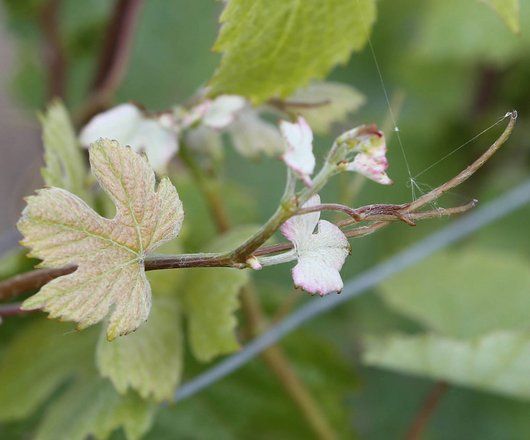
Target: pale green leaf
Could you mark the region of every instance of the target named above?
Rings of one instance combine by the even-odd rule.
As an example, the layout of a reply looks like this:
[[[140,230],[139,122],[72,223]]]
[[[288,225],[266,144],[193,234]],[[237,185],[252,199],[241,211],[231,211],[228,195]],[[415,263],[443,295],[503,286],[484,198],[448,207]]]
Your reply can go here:
[[[3,352],[0,362],[0,420],[4,421],[24,418],[32,413],[49,398],[54,391],[62,384],[83,370],[93,362],[92,355],[95,343],[95,335],[91,332],[78,333],[72,332],[70,327],[62,323],[40,320],[20,330],[13,340]]]
[[[151,313],[149,320],[135,332],[112,342],[108,342],[102,332],[96,351],[96,363],[101,375],[110,379],[119,393],[124,394],[129,387],[135,390],[144,398],[152,398],[157,401],[170,400],[181,378],[182,368],[183,345],[180,312],[176,297],[162,296],[155,296]]]
[[[212,94],[235,94],[244,96],[257,103],[274,96],[286,97],[298,88],[306,85],[309,80],[323,78],[336,65],[347,61],[352,51],[361,49],[367,41],[376,13],[374,0],[269,0],[230,0],[221,17],[222,29],[213,50],[224,52],[221,64],[211,82]]]
[[[349,113],[357,111],[365,102],[365,97],[358,91],[349,85],[335,82],[314,82],[308,86],[298,90],[286,100],[290,103],[289,108],[304,117],[311,127],[314,132],[325,134],[329,132],[333,124],[345,122]],[[315,106],[309,108],[307,104]],[[298,106],[295,104],[303,104]]]
[[[364,363],[409,374],[424,376],[437,380],[444,380],[459,385],[502,394],[523,399],[530,399],[530,332],[497,332],[476,339],[464,341],[433,335],[421,335],[417,336],[399,335],[384,337],[367,338],[365,342]]]
[[[396,310],[438,332],[457,338],[474,337],[497,330],[519,330],[530,329],[528,317],[530,310],[530,277],[529,262],[520,256],[476,250],[440,253],[431,257],[413,268],[393,277],[381,286],[382,295],[385,301]]]
[[[151,426],[156,408],[155,404],[143,400],[131,392],[124,396],[119,395],[108,381],[94,376],[87,379],[78,381],[72,386],[48,408],[35,436],[35,440],[55,440],[59,439],[82,440],[92,436],[98,439],[106,439],[115,430],[122,427],[128,440],[139,439],[148,431]]]
[[[235,332],[237,321],[235,313],[239,306],[239,292],[249,279],[249,271],[227,268],[207,268],[203,269],[191,269],[183,293],[183,298],[188,324],[188,336],[192,351],[196,358],[202,361],[210,361],[216,356],[229,353],[238,349],[239,345]],[[236,229],[220,237],[207,248],[214,251],[225,251],[241,243],[257,230],[255,226],[249,226]]]
[[[491,10],[481,5],[475,0],[426,0],[422,8],[424,12],[419,23],[418,33],[415,43],[421,58],[428,63],[439,62],[457,61],[467,65],[473,65],[478,62],[499,65],[507,65],[522,56],[526,55],[530,46],[530,33],[524,31],[518,37],[512,33]],[[522,6],[521,13],[522,29],[530,23],[530,7]]]
[[[480,0],[491,7],[500,17],[506,25],[512,32],[516,33],[520,33],[520,7],[519,0]]]
[[[36,294],[23,303],[23,309],[42,309],[54,317],[78,322],[78,328],[84,328],[100,321],[110,312],[110,319],[106,334],[109,340],[136,330],[148,317],[151,300],[150,286],[146,278],[143,263],[145,257],[161,244],[177,236],[184,216],[182,206],[176,190],[167,178],[162,179],[156,191],[154,173],[144,157],[112,141],[100,140],[90,147],[90,160],[93,174],[116,205],[117,213],[112,220],[101,217],[76,196],[62,189],[54,188],[40,190],[36,196],[29,197],[18,226],[24,237],[23,244],[31,248],[31,255],[43,260],[42,265],[46,267],[57,267],[76,264],[79,268],[73,273],[56,279],[47,284]]]
[[[287,397],[281,384],[262,362],[254,361],[233,375],[215,384],[202,392],[200,397],[189,399],[161,410],[152,430],[147,436],[148,440],[173,439],[256,439],[260,440],[273,439],[312,439],[316,437],[297,405]],[[337,439],[354,439],[350,408],[345,402],[352,394],[357,386],[357,378],[353,367],[328,340],[320,338],[317,334],[299,331],[282,341],[294,371],[312,395],[318,398],[318,404],[328,423],[337,434]],[[266,294],[273,293],[267,289]]]
[[[86,200],[89,194],[86,190],[88,175],[83,155],[70,118],[66,109],[61,101],[54,101],[48,107],[46,111],[40,118],[43,131],[44,157],[46,166],[41,171],[45,183],[49,186],[62,188]]]

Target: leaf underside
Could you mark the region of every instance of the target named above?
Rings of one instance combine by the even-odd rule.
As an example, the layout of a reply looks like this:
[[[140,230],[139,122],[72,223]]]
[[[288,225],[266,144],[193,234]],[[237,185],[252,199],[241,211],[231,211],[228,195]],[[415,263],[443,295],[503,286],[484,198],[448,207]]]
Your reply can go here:
[[[59,188],[49,188],[38,191],[37,195],[29,197],[18,226],[25,239],[21,242],[32,250],[30,255],[42,260],[43,267],[79,266],[74,273],[53,280],[22,304],[25,310],[42,309],[49,313],[50,317],[77,322],[80,329],[90,326],[100,321],[111,312],[106,336],[109,340],[136,330],[147,318],[151,304],[150,286],[146,278],[143,263],[146,256],[161,244],[177,236],[183,219],[183,209],[175,189],[167,178],[162,179],[155,191],[155,175],[144,157],[112,141],[102,140],[94,143],[90,150],[90,161],[93,174],[116,206],[116,216],[112,219],[102,218],[79,198],[67,191]]]

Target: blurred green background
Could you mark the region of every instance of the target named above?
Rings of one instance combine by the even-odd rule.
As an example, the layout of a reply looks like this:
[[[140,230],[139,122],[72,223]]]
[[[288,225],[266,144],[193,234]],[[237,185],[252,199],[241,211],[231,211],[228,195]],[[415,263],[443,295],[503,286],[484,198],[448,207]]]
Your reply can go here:
[[[530,2],[521,0],[521,35],[512,35],[493,11],[471,0],[379,0],[377,21],[372,33],[372,43],[391,102],[401,96],[404,102],[397,115],[402,140],[413,174],[417,174],[500,119],[508,110],[517,109],[521,117],[510,141],[488,165],[438,204],[445,207],[464,203],[475,197],[485,203],[528,177],[530,164],[530,124],[527,118],[530,107]],[[417,333],[424,327],[399,312],[374,291],[317,320],[289,337],[282,343],[301,373],[338,426],[349,426],[362,439],[402,438],[434,381],[361,365],[359,336],[397,331]],[[41,147],[35,115],[46,103],[46,77],[41,34],[38,23],[39,0],[6,0],[2,1],[0,123],[0,232],[9,230],[15,222],[22,205],[21,197],[40,185]],[[210,50],[217,35],[221,3],[210,0],[149,0],[142,9],[129,67],[115,102],[134,100],[153,110],[161,110],[188,98],[209,80],[221,57]],[[243,370],[175,408],[162,410],[148,438],[304,438],[310,434],[292,404],[284,399],[279,385],[257,360]],[[530,402],[450,385],[426,431],[426,439],[522,439],[530,437]],[[96,57],[112,4],[106,0],[63,0],[59,23],[68,59],[67,106],[74,111],[85,98],[95,67]],[[225,180],[244,189],[243,219],[264,221],[276,206],[283,188],[283,167],[278,160],[266,158],[252,163],[227,147]],[[355,86],[368,101],[343,127],[336,127],[330,136],[316,138],[316,155],[320,159],[340,130],[372,121],[381,126],[388,117],[388,109],[372,53],[367,48],[333,71],[329,78]],[[529,206],[476,233],[454,248],[453,253],[473,251],[482,255],[515,257],[526,269],[530,260]],[[412,228],[400,223],[352,243],[352,254],[341,273],[346,280],[442,226],[450,220],[431,220]],[[388,188],[367,181],[355,203],[403,203],[411,199],[404,159],[394,135],[389,144],[390,175],[396,184]],[[417,178],[424,191],[434,187],[463,169],[489,145],[503,129],[500,124]],[[256,274],[264,301],[272,310],[290,291],[289,267],[283,266]],[[420,284],[442,293],[453,275],[449,270],[416,268],[403,276],[420,277]],[[22,439],[37,420],[0,428],[0,433]],[[488,274],[501,286],[512,286],[513,277],[501,268]],[[323,194],[329,202],[339,197],[342,180],[337,178]],[[2,340],[10,338],[17,324],[11,321],[1,328]],[[503,293],[500,289],[489,307],[503,307]],[[296,294],[297,305],[319,299]],[[479,282],[480,272],[468,273],[470,286]],[[527,303],[530,314],[530,285],[526,285]],[[345,394],[337,406],[332,394]],[[392,290],[392,280],[382,290]]]

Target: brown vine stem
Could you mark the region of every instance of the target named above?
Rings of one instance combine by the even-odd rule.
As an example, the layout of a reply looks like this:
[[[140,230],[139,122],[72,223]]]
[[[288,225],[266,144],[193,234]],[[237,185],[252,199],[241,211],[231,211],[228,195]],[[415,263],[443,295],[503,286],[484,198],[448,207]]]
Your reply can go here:
[[[4,281],[0,282],[0,300],[7,300],[26,292],[38,289],[55,278],[71,273],[76,270],[76,266],[68,266],[68,267],[53,269],[39,269],[17,275]]]
[[[44,48],[43,53],[45,64],[47,65],[48,85],[48,98],[58,97],[63,98],[65,94],[67,62],[63,44],[61,40],[59,22],[58,18],[61,5],[61,0],[48,0],[42,7],[39,19],[40,26],[44,39]]]
[[[3,318],[13,316],[17,316],[23,314],[32,313],[35,311],[27,311],[21,310],[21,307],[22,303],[18,302],[16,303],[12,303],[8,304],[0,305],[0,319]]]
[[[126,72],[139,15],[144,0],[117,0],[112,16],[108,24],[96,73],[89,99],[76,116],[76,121],[82,124],[109,105]]]
[[[316,401],[296,374],[289,361],[279,346],[273,345],[263,352],[262,357],[269,368],[276,376],[289,396],[297,406],[309,425],[320,439],[329,440],[336,438],[335,434],[326,419],[323,412],[319,407]],[[207,181],[191,155],[184,149],[180,151],[184,161],[189,168],[199,187],[210,207],[210,211],[220,233],[226,232],[231,228],[228,215],[225,210],[222,198],[218,191],[218,186]],[[248,282],[241,290],[241,301],[243,311],[248,321],[250,333],[255,337],[265,330],[267,320],[252,282]]]
[[[202,267],[229,267],[242,269],[247,267],[247,264],[235,261],[229,255],[220,253],[199,253],[197,254],[167,255],[152,255],[146,258],[144,265],[146,271],[181,268]],[[402,221],[405,215],[409,223],[414,221],[453,215],[465,212],[476,206],[476,200],[465,205],[452,208],[442,208],[434,210],[415,213],[406,213],[396,217],[395,213],[380,214],[376,213],[365,217],[361,221],[376,221],[371,225],[343,231],[348,238],[359,238],[370,234],[395,221]],[[17,296],[29,291],[38,289],[53,279],[73,272],[77,268],[74,266],[61,268],[41,269],[26,272],[0,282],[0,301]],[[252,254],[256,257],[279,253],[293,248],[292,243],[281,243],[273,245],[261,247]],[[220,231],[220,220],[226,216],[220,216],[215,220]],[[212,215],[217,216],[218,210],[212,210]],[[346,221],[342,226],[347,227],[350,223]],[[229,230],[223,227],[223,231]]]
[[[419,212],[413,212],[438,198],[446,192],[459,185],[473,175],[508,139],[515,125],[517,112],[508,113],[510,120],[505,130],[495,142],[477,160],[456,176],[413,202],[401,205],[369,205],[356,210],[361,216],[363,221],[373,221],[370,225],[344,231],[345,235],[350,238],[362,237],[371,234],[397,220],[405,220],[412,221],[462,213],[475,206],[476,200],[459,207]],[[149,256],[145,262],[145,270],[153,270],[190,267],[227,267],[242,268],[246,267],[246,259],[252,255],[257,256],[267,255],[291,249],[292,245],[288,242],[271,246],[262,246],[277,228],[273,230],[271,226],[279,226],[286,215],[292,215],[282,202],[281,207],[262,228],[259,232],[233,251],[225,254],[197,254],[161,256]],[[75,269],[71,268],[42,269],[25,273],[4,281],[0,282],[0,300],[9,298],[33,289],[41,287],[52,279],[65,274]],[[228,226],[228,220],[219,197],[212,192],[208,197],[210,201],[216,199],[216,209],[210,209],[218,224],[218,228]],[[341,223],[341,227],[346,227],[357,222],[353,220]],[[393,207],[391,211],[381,212],[380,207]],[[307,193],[304,197],[309,198],[311,194]]]
[[[444,396],[448,389],[448,384],[443,381],[438,381],[430,391],[424,400],[419,410],[415,416],[405,438],[408,440],[420,440],[427,425],[434,413],[442,397]]]

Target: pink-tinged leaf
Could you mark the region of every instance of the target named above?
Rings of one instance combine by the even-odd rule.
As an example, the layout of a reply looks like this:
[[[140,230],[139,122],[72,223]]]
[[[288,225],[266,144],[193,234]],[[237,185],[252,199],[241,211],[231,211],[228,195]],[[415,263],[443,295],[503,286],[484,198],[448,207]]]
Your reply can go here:
[[[100,139],[110,139],[118,141],[122,145],[127,145],[137,152],[145,152],[152,167],[158,171],[164,171],[168,162],[178,150],[178,143],[176,134],[159,120],[146,117],[135,105],[126,103],[119,105],[94,117],[82,130],[80,134],[80,142],[86,147]]]
[[[161,244],[176,237],[180,230],[184,214],[183,209],[176,190],[167,178],[162,179],[156,189],[154,173],[144,157],[113,141],[99,140],[89,150],[92,171],[98,182],[116,205],[116,216],[112,219],[101,217],[79,198],[65,190],[52,187],[38,191],[37,195],[29,197],[18,226],[24,238],[22,243],[31,249],[31,255],[42,260],[41,266],[52,267],[76,265],[78,269],[71,274],[54,279],[38,292],[24,302],[22,308],[26,310],[41,309],[49,313],[50,317],[77,322],[80,329],[98,323],[110,314],[107,335],[109,340],[136,330],[147,318],[151,304],[151,288],[145,276],[144,258]]]
[[[280,129],[285,145],[285,151],[282,157],[284,161],[307,186],[312,186],[311,176],[315,167],[315,158],[312,151],[313,134],[311,129],[303,117],[299,117],[295,123],[285,121],[281,121],[280,125]]]
[[[249,107],[242,111],[228,129],[231,136],[234,148],[241,154],[245,156],[254,158],[263,153],[270,155],[277,155],[283,152],[283,139],[277,127],[261,118],[258,112]]]
[[[182,116],[182,127],[187,128],[199,123],[207,127],[218,130],[222,130],[234,122],[237,114],[245,107],[246,101],[243,97],[235,95],[223,95],[211,100],[207,99],[192,108]]]
[[[333,292],[339,292],[344,286],[339,272],[342,267],[349,252],[350,248],[347,238],[337,226],[325,220],[319,220],[320,212],[315,212],[293,217],[285,222],[281,227],[281,231],[285,237],[293,243],[299,261],[292,271],[293,280],[296,287],[300,287],[308,292],[323,295]],[[303,207],[308,207],[320,204],[320,198],[316,194]]]

